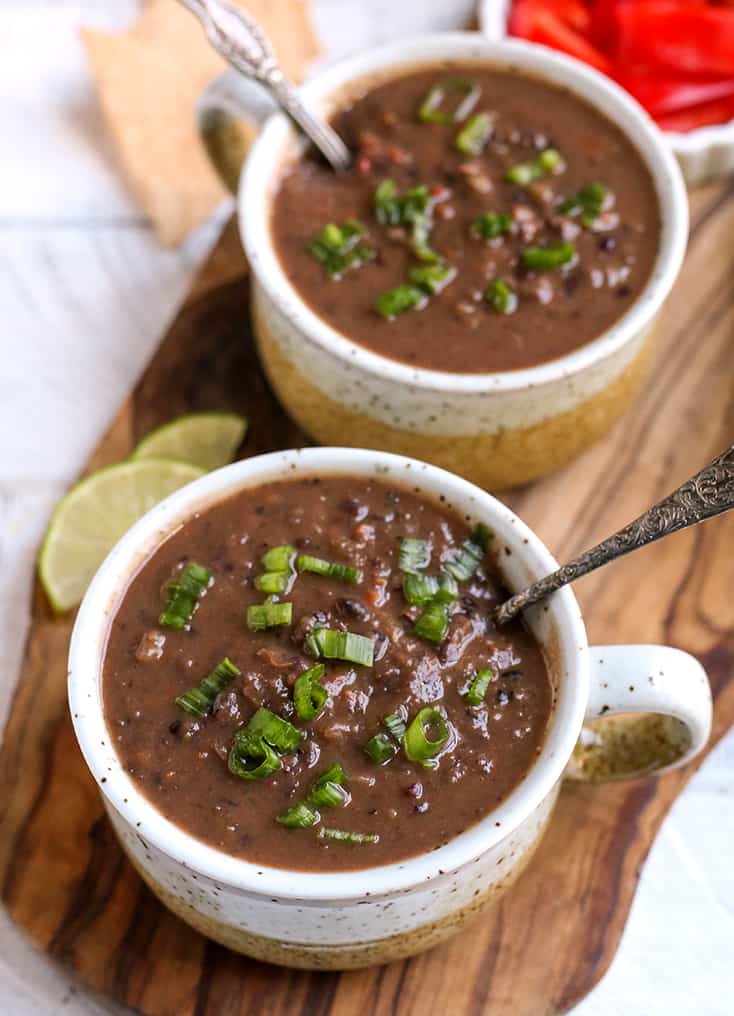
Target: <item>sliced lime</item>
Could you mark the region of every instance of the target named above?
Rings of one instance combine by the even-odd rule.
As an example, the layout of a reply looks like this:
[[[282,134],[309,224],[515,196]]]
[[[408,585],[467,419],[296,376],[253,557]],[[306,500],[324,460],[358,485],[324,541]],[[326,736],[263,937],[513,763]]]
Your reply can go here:
[[[197,413],[180,417],[154,430],[144,438],[132,453],[131,460],[138,460],[154,458],[175,460],[190,463],[209,471],[231,462],[247,431],[247,419],[232,413]]]
[[[165,460],[148,459],[142,461],[126,462],[97,471],[79,482],[64,496],[55,509],[43,542],[39,559],[39,577],[53,607],[58,611],[69,610],[80,602],[91,579],[108,552],[133,523],[167,495],[202,475],[204,471],[191,464]]]

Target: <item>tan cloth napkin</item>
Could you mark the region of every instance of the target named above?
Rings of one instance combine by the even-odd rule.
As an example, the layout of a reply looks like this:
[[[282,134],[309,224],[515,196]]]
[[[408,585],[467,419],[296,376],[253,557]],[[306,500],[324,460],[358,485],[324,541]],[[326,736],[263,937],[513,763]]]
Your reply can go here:
[[[222,199],[224,191],[207,158],[195,126],[195,106],[203,87],[224,68],[224,61],[209,47],[198,20],[174,0],[148,0],[138,21],[126,32],[116,33],[82,28],[82,38],[97,86],[100,102],[130,187],[149,216],[162,243],[174,244],[207,218]],[[316,56],[318,47],[305,0],[233,0],[257,18],[272,41],[287,75],[299,81],[308,62]]]

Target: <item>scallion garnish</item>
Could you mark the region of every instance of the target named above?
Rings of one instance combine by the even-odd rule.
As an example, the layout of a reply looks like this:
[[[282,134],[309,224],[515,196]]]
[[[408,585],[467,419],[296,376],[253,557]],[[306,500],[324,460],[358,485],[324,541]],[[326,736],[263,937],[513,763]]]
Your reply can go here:
[[[415,634],[422,638],[438,643],[442,642],[447,633],[450,619],[448,605],[434,599],[427,604],[415,623],[414,628]]]
[[[542,178],[550,172],[561,171],[564,165],[562,157],[557,150],[550,148],[542,152],[535,160],[510,167],[505,174],[506,180],[518,186],[526,186],[531,183]]]
[[[268,597],[263,604],[252,605],[247,608],[246,619],[247,627],[252,631],[258,631],[273,627],[290,624],[292,620],[292,602],[277,602],[272,597]]]
[[[289,828],[308,828],[314,825],[319,821],[319,817],[318,813],[313,811],[306,803],[300,802],[288,807],[285,812],[276,817],[276,821]]]
[[[246,779],[264,779],[280,769],[281,763],[278,754],[293,751],[300,746],[305,737],[304,733],[268,709],[261,707],[255,713],[246,726],[235,733],[229,755],[229,769],[233,774]]]
[[[374,644],[372,639],[355,633],[323,628],[317,628],[307,637],[306,644],[315,657],[323,657],[327,659],[337,659],[363,666],[372,666],[374,659]]]
[[[384,318],[393,319],[408,310],[415,308],[421,308],[427,303],[427,297],[423,290],[413,285],[403,284],[381,294],[375,302],[375,308]]]
[[[461,123],[474,107],[481,93],[480,87],[469,79],[448,78],[432,86],[422,101],[418,113],[419,119],[424,122],[447,123]],[[453,111],[442,108],[447,95],[452,92],[458,93],[461,97],[459,103]]]
[[[437,764],[436,758],[445,747],[449,740],[450,730],[447,722],[441,711],[436,707],[429,706],[421,709],[409,724],[403,737],[403,747],[407,758],[428,768],[434,768]]]
[[[475,528],[470,536],[455,553],[444,565],[445,570],[458,581],[467,581],[473,575],[485,554],[492,535],[490,530],[484,525],[480,523]]]
[[[291,544],[275,546],[263,555],[262,562],[264,573],[256,577],[254,583],[258,590],[267,594],[282,594],[288,591],[294,573],[292,565],[295,551]]]
[[[464,697],[469,705],[476,706],[481,705],[485,698],[489,685],[496,675],[492,669],[479,669]]]
[[[335,763],[330,766],[315,782],[307,799],[309,804],[316,808],[343,807],[349,802],[350,797],[349,793],[343,786],[347,778],[345,771],[340,765]]]
[[[479,236],[488,241],[500,236],[510,234],[513,228],[513,217],[507,213],[502,212],[498,213],[485,213],[477,218],[472,225],[472,231]]]
[[[319,682],[325,671],[325,666],[321,664],[316,664],[305,671],[296,679],[293,690],[294,705],[299,719],[308,721],[316,718],[323,708],[328,696],[327,691]]]
[[[361,582],[362,576],[360,569],[350,566],[338,564],[330,561],[306,554],[300,554],[296,560],[296,569],[300,572],[308,572],[324,576],[332,577],[345,582],[355,584]]]
[[[256,577],[254,581],[255,586],[259,591],[269,595],[276,594],[282,594],[286,592],[290,583],[291,577],[291,573],[287,571],[273,571],[266,572]]]
[[[313,257],[322,264],[333,279],[339,279],[348,269],[358,267],[375,256],[375,250],[362,240],[366,231],[362,224],[354,220],[348,220],[339,225],[332,223],[327,224],[319,235],[310,243],[308,248]]]
[[[404,196],[399,196],[394,180],[386,179],[379,184],[374,193],[374,211],[378,222],[384,225],[401,225],[407,227],[410,232],[412,247],[417,258],[426,263],[439,263],[440,257],[430,248],[430,238],[433,222],[433,209],[435,202],[428,187],[424,185],[419,185],[408,190]],[[410,304],[397,311],[389,313],[380,312],[389,317],[408,309],[416,304]],[[403,299],[408,299],[407,294],[403,294]]]
[[[454,146],[460,152],[469,156],[478,156],[482,154],[493,132],[494,118],[490,113],[482,112],[474,115],[467,121],[454,140]]]
[[[452,575],[447,573],[437,576],[406,574],[403,579],[403,593],[410,604],[421,606],[433,600],[445,603],[450,603],[458,597],[458,584]]]
[[[234,677],[238,676],[241,672],[226,656],[199,684],[176,698],[176,704],[190,714],[197,717],[205,717],[211,710],[217,696],[230,684]]]
[[[498,313],[509,315],[515,312],[518,306],[518,298],[515,292],[502,280],[495,279],[488,286],[484,294],[485,301]]]
[[[408,574],[417,575],[430,564],[431,556],[431,546],[430,541],[421,539],[405,537],[400,539],[399,558],[399,569]]]
[[[275,546],[269,549],[262,557],[261,562],[265,572],[271,572],[288,571],[291,567],[295,551],[294,547],[289,544]]]
[[[377,764],[381,765],[390,761],[397,755],[398,747],[389,735],[382,732],[378,732],[365,745],[364,750],[371,760]]]
[[[609,196],[609,189],[605,184],[598,182],[591,182],[582,187],[577,193],[564,200],[557,209],[561,214],[574,215],[581,212],[581,222],[588,229],[600,215]]]
[[[530,247],[523,251],[521,256],[523,267],[532,270],[542,270],[556,268],[572,262],[576,256],[576,249],[573,243],[562,243],[564,244]]]
[[[185,630],[190,624],[199,600],[209,586],[211,579],[211,573],[207,568],[190,561],[185,567],[180,575],[170,581],[166,587],[167,599],[166,608],[159,617],[159,623],[163,626],[178,630]]]
[[[375,217],[380,224],[394,226],[401,224],[402,214],[402,204],[397,192],[397,188],[394,180],[387,178],[380,182],[374,192],[374,205]]]
[[[388,731],[397,741],[401,741],[406,729],[406,724],[404,716],[398,711],[383,718],[383,723]]]
[[[375,834],[369,834],[331,828],[322,826],[319,830],[318,837],[357,845],[374,844],[379,843],[379,835]]]
[[[454,267],[444,262],[439,262],[432,264],[426,264],[412,268],[409,273],[410,282],[423,290],[429,295],[436,295],[452,282],[457,273]]]

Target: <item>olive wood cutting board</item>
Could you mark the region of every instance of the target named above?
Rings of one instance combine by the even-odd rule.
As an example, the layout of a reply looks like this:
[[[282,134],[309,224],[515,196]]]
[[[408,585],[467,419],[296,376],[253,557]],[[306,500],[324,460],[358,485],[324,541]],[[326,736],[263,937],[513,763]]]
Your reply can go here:
[[[37,946],[75,971],[90,986],[148,1016],[335,1016],[434,1012],[539,1016],[567,1011],[596,985],[615,954],[645,858],[666,812],[691,775],[692,767],[661,777],[602,787],[566,784],[544,843],[527,871],[499,906],[453,940],[413,960],[346,974],[287,971],[248,960],[202,938],[164,909],[122,856],[76,745],[66,707],[66,653],[73,617],[54,618],[36,588],[25,660],[0,756],[0,885],[9,914]],[[734,439],[734,182],[701,189],[693,197],[693,228],[685,269],[661,321],[654,373],[626,418],[608,437],[559,474],[512,493],[507,500],[562,560],[609,533],[699,468]],[[121,459],[150,428],[192,409],[235,409],[251,418],[245,455],[302,444],[306,439],[275,402],[260,371],[248,326],[246,266],[231,223],[207,262],[153,360],[89,464],[95,467]],[[592,642],[662,641],[696,653],[708,670],[716,696],[714,742],[734,720],[734,513],[652,546],[577,583]]]

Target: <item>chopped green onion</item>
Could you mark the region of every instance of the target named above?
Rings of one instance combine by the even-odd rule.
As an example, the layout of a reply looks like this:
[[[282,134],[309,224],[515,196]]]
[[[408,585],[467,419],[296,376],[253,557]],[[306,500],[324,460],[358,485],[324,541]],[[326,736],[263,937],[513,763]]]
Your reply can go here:
[[[437,765],[436,757],[445,747],[449,740],[450,732],[448,724],[443,714],[438,708],[429,706],[421,709],[416,715],[408,726],[403,738],[403,748],[408,759],[432,769]]]
[[[401,224],[402,214],[402,205],[397,193],[397,188],[394,180],[387,178],[380,182],[375,191],[373,200],[375,216],[380,224],[394,226]]]
[[[330,659],[337,659],[364,666],[372,666],[374,659],[374,644],[372,639],[355,633],[322,628],[318,628],[309,635],[306,641],[310,650],[315,656]]]
[[[582,212],[581,220],[583,225],[587,228],[591,226],[601,213],[610,193],[608,188],[605,184],[598,182],[591,182],[583,187],[575,194],[563,201],[558,209],[561,214],[573,215]]]
[[[563,159],[557,150],[549,148],[542,152],[535,160],[510,167],[505,174],[506,180],[516,185],[525,186],[544,177],[547,173],[559,170],[563,167]]]
[[[448,605],[437,600],[433,600],[426,605],[414,626],[414,633],[422,638],[438,643],[442,642],[447,633],[449,625],[449,616]]]
[[[255,780],[265,779],[278,771],[281,767],[280,757],[264,739],[253,740],[244,736],[245,731],[239,731],[235,734],[229,755],[228,762],[229,770],[235,775],[241,778]]]
[[[490,240],[500,236],[510,234],[513,228],[513,217],[507,213],[502,212],[498,213],[485,213],[480,216],[472,223],[472,231],[486,240]]]
[[[327,690],[318,682],[325,672],[325,666],[321,664],[316,664],[305,671],[296,679],[293,690],[294,705],[299,719],[308,721],[316,718],[323,708],[328,696]]]
[[[462,122],[471,111],[479,98],[481,90],[477,84],[468,79],[448,78],[432,86],[422,101],[418,114],[420,119],[424,122],[447,123],[452,122],[457,123]],[[463,95],[453,112],[442,108],[445,98],[449,92],[457,92]]]
[[[293,546],[288,544],[273,547],[266,552],[262,557],[261,562],[265,572],[289,571],[295,554],[295,550]]]
[[[431,546],[430,541],[421,539],[405,537],[401,539],[399,553],[399,566],[402,571],[409,574],[418,574],[430,564],[431,556]]]
[[[171,580],[166,587],[167,598],[167,606],[159,618],[159,623],[164,626],[178,630],[185,630],[190,624],[198,602],[210,584],[211,578],[211,572],[206,568],[193,562],[189,562],[179,577]]]
[[[377,764],[382,765],[390,761],[396,756],[398,749],[395,743],[387,733],[379,732],[372,737],[366,744],[364,750],[371,760]]]
[[[277,816],[276,821],[289,828],[309,828],[318,822],[319,818],[318,813],[313,811],[307,804],[302,802],[289,806],[283,814]]]
[[[362,242],[366,229],[356,220],[349,220],[339,225],[330,222],[310,244],[308,248],[313,257],[323,265],[332,278],[339,279],[348,269],[358,267],[375,256],[375,251],[367,244]]]
[[[518,298],[515,292],[503,281],[497,279],[490,283],[485,291],[484,298],[493,308],[496,312],[508,315],[513,313],[517,310],[518,302]]]
[[[401,741],[406,729],[406,723],[403,715],[398,711],[383,718],[383,723],[388,731],[397,741]]]
[[[470,536],[462,545],[450,560],[445,563],[444,569],[458,581],[467,581],[474,573],[485,555],[492,533],[485,525],[480,523],[475,528]]]
[[[476,114],[469,119],[455,138],[454,145],[459,152],[471,156],[478,156],[482,154],[493,132],[494,120],[493,116],[486,112]]]
[[[202,718],[212,710],[216,696],[230,684],[234,677],[238,676],[241,672],[226,656],[198,685],[190,689],[176,699],[176,704],[190,714]]]
[[[247,608],[246,621],[247,627],[252,631],[257,631],[273,627],[290,624],[292,620],[292,602],[276,602],[269,596],[263,604],[252,605]]]
[[[235,733],[230,751],[228,763],[230,771],[241,778],[250,779],[263,779],[282,768],[278,753],[294,751],[304,741],[305,735],[290,723],[262,706],[255,713],[247,724]]]
[[[350,795],[343,785],[347,778],[345,771],[339,764],[333,764],[316,780],[308,797],[308,802],[315,808],[342,807],[349,803]]]
[[[371,844],[375,844],[379,842],[379,835],[375,834],[368,834],[330,828],[322,826],[319,830],[319,837],[348,843],[358,845]]]
[[[267,594],[281,594],[287,591],[291,578],[291,574],[287,571],[270,571],[257,576],[254,581],[255,587],[260,591]]]
[[[237,733],[255,739],[264,739],[267,743],[280,752],[288,752],[293,751],[299,747],[305,738],[305,733],[299,730],[291,723],[264,707],[259,707],[246,726]]]
[[[522,266],[531,270],[541,270],[559,267],[573,261],[576,256],[576,248],[571,242],[555,245],[528,247],[522,254]]]
[[[428,187],[424,185],[419,185],[408,190],[404,196],[398,196],[396,185],[392,179],[386,179],[379,184],[374,193],[374,208],[377,221],[384,225],[402,225],[408,227],[411,237],[411,243],[416,257],[426,263],[438,263],[440,258],[430,247],[430,238],[433,222],[433,209],[435,202]],[[402,311],[385,313],[385,316],[394,316]],[[410,304],[401,310],[409,309]]]
[[[381,294],[375,302],[375,309],[385,318],[392,319],[410,309],[423,307],[427,299],[424,291],[413,285],[403,284]]]
[[[426,264],[412,268],[409,273],[410,282],[417,286],[429,295],[436,295],[452,282],[457,273],[454,267],[446,263],[439,262],[432,264]]]
[[[331,577],[354,584],[359,583],[363,577],[359,568],[339,564],[310,555],[302,554],[296,558],[296,569],[300,572],[308,572]]]
[[[465,696],[466,700],[469,705],[476,706],[481,705],[485,699],[486,693],[490,683],[495,677],[494,671],[490,669],[480,669],[473,680]]]
[[[444,603],[450,603],[458,597],[458,586],[454,577],[448,573],[437,576],[407,574],[403,577],[403,591],[408,602],[414,605],[424,605],[433,600]]]

